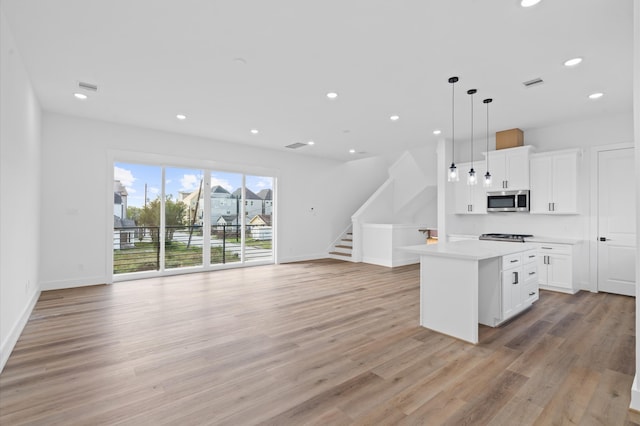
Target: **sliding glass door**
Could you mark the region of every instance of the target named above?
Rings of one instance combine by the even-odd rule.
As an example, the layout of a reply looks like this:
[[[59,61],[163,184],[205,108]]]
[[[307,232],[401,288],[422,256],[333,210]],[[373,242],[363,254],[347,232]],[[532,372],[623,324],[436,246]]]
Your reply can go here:
[[[164,224],[164,249],[165,269],[169,269],[198,266],[203,266],[203,245],[204,177],[202,170],[174,168],[166,167],[165,171]]]
[[[166,271],[215,269],[226,265],[241,266],[247,263],[271,263],[274,259],[273,248],[274,178],[211,170],[115,162],[114,170],[113,276],[141,272],[160,274]]]

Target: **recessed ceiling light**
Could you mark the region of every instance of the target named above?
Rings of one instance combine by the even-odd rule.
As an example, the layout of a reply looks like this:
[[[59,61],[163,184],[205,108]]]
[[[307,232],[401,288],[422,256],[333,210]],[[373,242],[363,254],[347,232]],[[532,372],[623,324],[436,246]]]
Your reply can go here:
[[[313,145],[316,143],[313,141],[308,141],[307,144],[309,145]]]
[[[88,98],[87,95],[80,93],[74,93],[74,96],[78,99],[84,100]]]
[[[176,117],[178,120],[185,120],[187,118],[186,115],[182,114],[177,114]]]
[[[535,5],[537,4],[542,0],[521,0],[521,6],[527,8],[525,7],[530,7]]]
[[[572,67],[577,65],[581,63],[583,59],[581,57],[577,57],[565,61],[564,64],[564,66],[568,67]]]
[[[338,97],[338,94],[335,92],[330,92],[326,94],[327,98],[332,99],[334,99]]]
[[[433,131],[434,136],[435,135],[437,135],[441,134],[441,130],[437,129]]]
[[[350,148],[349,153],[354,154],[356,152],[355,149],[351,149]]]
[[[397,115],[393,115],[389,117],[391,121],[395,121],[399,120],[400,117]]]
[[[597,99],[601,98],[604,94],[605,93],[599,92],[595,92],[597,93],[593,93],[588,96],[591,99]]]
[[[250,132],[255,135],[256,134],[257,134],[260,132],[256,129],[251,129]]]

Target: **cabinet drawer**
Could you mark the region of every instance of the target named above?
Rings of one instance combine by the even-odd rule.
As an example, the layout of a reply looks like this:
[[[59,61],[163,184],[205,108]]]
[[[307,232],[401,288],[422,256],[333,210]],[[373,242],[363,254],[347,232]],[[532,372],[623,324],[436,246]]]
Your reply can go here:
[[[548,254],[563,254],[570,255],[572,249],[571,245],[565,244],[548,244],[540,244],[539,249],[539,254],[543,255]]]
[[[533,264],[529,264],[525,265],[524,270],[524,275],[523,280],[527,282],[527,283],[532,280],[534,280],[537,286],[538,282],[538,278],[537,265],[536,263],[531,263]]]
[[[538,251],[539,250],[533,249],[523,253],[523,260],[524,264],[535,263],[537,262],[538,252]]]
[[[502,268],[503,270],[507,270],[522,265],[522,253],[516,253],[514,254],[506,255],[502,257]]]
[[[526,282],[523,288],[524,293],[523,296],[525,304],[529,304],[534,302],[539,299],[539,289],[538,282],[531,280]]]

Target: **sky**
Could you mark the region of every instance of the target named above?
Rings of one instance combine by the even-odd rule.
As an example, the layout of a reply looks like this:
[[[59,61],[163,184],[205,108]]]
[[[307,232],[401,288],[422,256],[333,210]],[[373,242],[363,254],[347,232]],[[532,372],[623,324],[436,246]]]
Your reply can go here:
[[[142,207],[144,203],[145,183],[147,186],[147,200],[153,200],[160,195],[162,178],[161,173],[162,167],[147,165],[115,162],[114,167],[114,179],[119,181],[128,189],[128,206]],[[197,190],[203,174],[203,170],[167,167],[165,173],[165,194],[170,195],[177,200],[179,192],[192,192]],[[231,192],[241,187],[242,174],[216,171],[211,171],[211,186],[219,185]],[[246,175],[246,187],[256,193],[263,189],[273,189],[273,178],[257,176]]]

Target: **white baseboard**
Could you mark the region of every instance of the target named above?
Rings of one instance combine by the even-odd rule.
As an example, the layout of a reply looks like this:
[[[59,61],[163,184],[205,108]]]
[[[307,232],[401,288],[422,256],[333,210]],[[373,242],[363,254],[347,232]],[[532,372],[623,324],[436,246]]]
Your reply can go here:
[[[42,291],[56,290],[63,289],[81,287],[87,286],[98,285],[107,283],[107,277],[103,276],[98,276],[96,277],[87,277],[79,279],[67,280],[60,280],[44,282],[40,282],[40,287]]]
[[[278,263],[289,263],[314,260],[325,259],[328,257],[328,253],[321,253],[317,254],[305,255],[297,256],[279,257]]]
[[[630,409],[640,412],[640,390],[638,387],[638,377],[637,372],[634,378],[634,379],[631,390],[631,394]]]
[[[1,373],[22,332],[40,296],[41,292],[39,291],[34,292],[29,302],[25,307],[18,320],[14,325],[6,339],[2,343],[0,347],[0,371]]]

